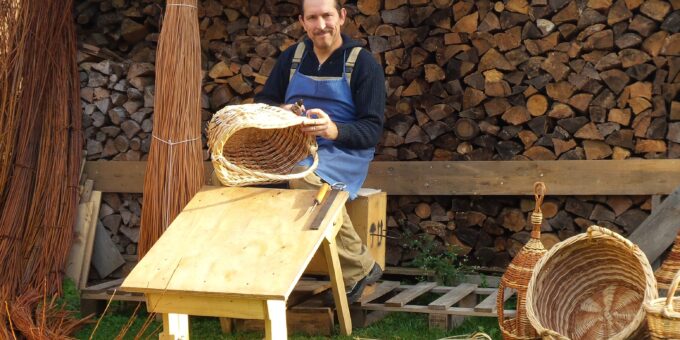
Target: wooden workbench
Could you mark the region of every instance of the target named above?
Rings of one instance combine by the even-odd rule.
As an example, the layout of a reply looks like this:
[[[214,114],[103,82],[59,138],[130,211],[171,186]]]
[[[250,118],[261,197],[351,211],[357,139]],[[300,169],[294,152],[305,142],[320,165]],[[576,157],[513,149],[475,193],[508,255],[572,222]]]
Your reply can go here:
[[[204,187],[188,204],[157,242],[123,282],[121,288],[126,291],[145,293],[148,312],[163,313],[164,330],[160,339],[189,339],[188,315],[194,315],[265,320],[267,339],[285,339],[287,335],[285,315],[287,299],[317,249],[324,247],[342,334],[351,334],[351,322],[335,242],[335,236],[340,226],[334,223],[348,197],[347,192],[340,192],[333,201],[318,230],[309,230],[316,211],[308,213],[315,191],[245,188]]]

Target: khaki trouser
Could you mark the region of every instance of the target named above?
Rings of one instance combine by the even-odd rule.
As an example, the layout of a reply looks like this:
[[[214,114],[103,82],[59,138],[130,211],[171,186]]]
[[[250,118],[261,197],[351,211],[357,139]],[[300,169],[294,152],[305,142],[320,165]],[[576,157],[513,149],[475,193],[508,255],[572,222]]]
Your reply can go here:
[[[343,206],[342,214],[336,223],[342,223],[341,227],[336,237],[336,241],[339,258],[343,276],[343,280],[346,286],[352,286],[370,272],[375,262],[367,248],[364,244],[355,230],[345,207]],[[300,189],[317,190],[323,183],[319,176],[312,172],[304,178],[300,179],[292,180],[289,183],[291,189]],[[292,172],[301,172],[301,169],[297,168]]]

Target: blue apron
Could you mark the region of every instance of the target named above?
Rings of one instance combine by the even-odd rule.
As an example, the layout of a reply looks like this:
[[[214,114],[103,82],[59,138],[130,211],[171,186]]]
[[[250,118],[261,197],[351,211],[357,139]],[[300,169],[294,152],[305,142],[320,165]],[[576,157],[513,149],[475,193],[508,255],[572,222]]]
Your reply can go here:
[[[356,121],[355,108],[350,86],[347,80],[344,65],[343,66],[343,77],[325,77],[321,78],[308,76],[301,73],[298,69],[294,74],[290,81],[286,92],[285,103],[291,104],[300,99],[304,99],[304,105],[307,109],[318,108],[327,113],[332,121],[338,123],[351,123]],[[355,198],[367,175],[369,164],[373,158],[375,148],[355,149],[340,146],[332,141],[317,136],[319,164],[315,172],[320,178],[331,185],[340,182],[345,183],[351,199]],[[302,161],[300,165],[308,166],[312,165],[311,158]]]

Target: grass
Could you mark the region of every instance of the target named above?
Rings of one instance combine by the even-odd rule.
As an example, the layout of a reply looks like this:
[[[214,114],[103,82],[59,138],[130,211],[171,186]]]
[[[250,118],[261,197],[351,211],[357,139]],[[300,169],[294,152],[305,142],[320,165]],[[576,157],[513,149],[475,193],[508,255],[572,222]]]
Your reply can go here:
[[[493,339],[501,339],[500,332],[495,318],[472,317],[467,319],[457,328],[451,331],[435,330],[428,329],[428,323],[427,314],[413,313],[392,313],[384,319],[366,328],[354,328],[351,336],[334,335],[331,339],[341,339],[345,340],[361,338],[366,339],[398,339],[419,340],[440,339],[448,336],[469,334],[479,331],[489,334]],[[101,320],[92,339],[105,340],[114,339],[126,325],[134,311],[136,304],[117,302],[112,302],[105,316]],[[192,339],[239,339],[263,339],[262,332],[222,334],[218,319],[205,317],[190,317],[190,332]],[[65,282],[65,293],[62,299],[68,309],[79,310],[79,300],[77,291],[72,282]],[[132,340],[141,327],[148,314],[144,311],[141,311],[124,338]],[[74,335],[78,339],[89,339],[95,326],[96,319]],[[147,332],[140,338],[157,339],[157,335],[153,331],[161,328],[161,322],[153,321]],[[327,337],[311,337],[299,335],[292,335],[289,339],[327,339]],[[340,334],[337,325],[334,334]]]

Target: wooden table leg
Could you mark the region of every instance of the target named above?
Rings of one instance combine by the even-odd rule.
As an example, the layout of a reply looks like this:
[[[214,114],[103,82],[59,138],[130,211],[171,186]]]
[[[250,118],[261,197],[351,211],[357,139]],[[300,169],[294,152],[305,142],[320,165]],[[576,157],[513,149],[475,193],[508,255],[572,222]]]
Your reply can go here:
[[[267,312],[267,317],[265,320],[265,335],[267,340],[287,339],[286,310],[286,303],[282,300],[266,300]]]
[[[227,334],[231,334],[233,331],[233,320],[232,318],[220,317],[219,320],[222,333]]]
[[[352,327],[347,298],[341,269],[337,250],[334,238],[335,234],[331,238],[327,237],[322,241],[328,269],[336,308],[340,325],[341,335],[350,335],[352,331]]]
[[[171,314],[162,314],[163,322],[163,332],[159,334],[159,340],[189,340],[189,326],[188,315],[184,314]]]

